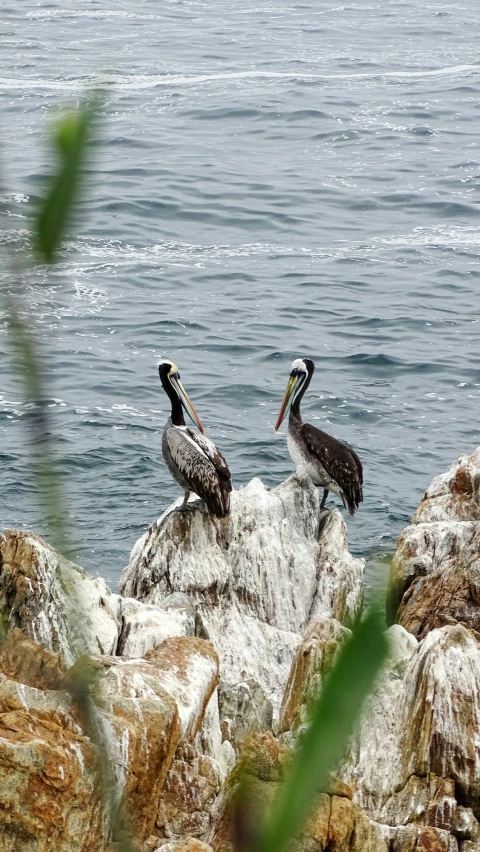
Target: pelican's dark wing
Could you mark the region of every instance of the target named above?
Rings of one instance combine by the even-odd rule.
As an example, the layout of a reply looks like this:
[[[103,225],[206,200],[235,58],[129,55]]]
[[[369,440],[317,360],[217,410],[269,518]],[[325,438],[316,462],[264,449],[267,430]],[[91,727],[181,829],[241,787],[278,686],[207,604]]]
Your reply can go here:
[[[225,516],[229,510],[229,493],[232,487],[230,473],[225,460],[214,444],[202,435],[187,427],[181,427],[171,426],[165,435],[172,460],[181,475],[188,484],[189,489],[194,492],[205,501],[210,513],[219,517]]]
[[[363,470],[361,462],[354,450],[326,433],[305,422],[301,429],[301,436],[309,453],[317,458],[329,476],[340,488],[343,502],[348,511],[353,515],[363,499]]]
[[[187,432],[192,439],[211,462],[214,467],[219,479],[226,503],[226,510],[228,513],[230,498],[228,496],[232,490],[232,483],[230,471],[223,455],[212,441],[203,434],[197,431],[187,427]]]

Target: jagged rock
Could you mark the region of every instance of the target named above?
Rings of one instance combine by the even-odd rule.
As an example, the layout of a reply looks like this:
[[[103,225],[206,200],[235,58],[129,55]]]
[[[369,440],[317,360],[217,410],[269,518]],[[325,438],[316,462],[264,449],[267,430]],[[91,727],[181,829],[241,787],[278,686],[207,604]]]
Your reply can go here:
[[[296,728],[301,724],[307,721],[309,707],[313,699],[319,692],[323,679],[331,666],[336,652],[341,643],[350,635],[350,631],[334,619],[311,620],[306,630],[302,641],[296,653],[284,693],[280,714],[280,731],[285,732]]]
[[[232,849],[233,803],[239,775],[235,749],[250,780],[252,813],[268,804],[281,782],[309,706],[361,606],[363,563],[347,554],[345,525],[338,510],[328,514],[318,537],[318,496],[310,481],[296,476],[271,491],[257,479],[233,495],[230,519],[212,520],[198,510],[165,513],[137,544],[123,578],[123,589],[131,598],[120,597],[70,563],[62,560],[36,535],[15,532],[5,533],[0,542],[0,607],[10,633],[0,651],[0,852],[48,852],[106,852],[105,819],[94,770],[96,751],[86,734],[70,693],[81,661],[65,671],[77,654],[77,628],[87,612],[87,644],[98,670],[96,694],[121,796],[127,804],[139,852],[228,852]],[[401,536],[392,573],[392,614],[402,622],[390,627],[391,654],[344,761],[327,790],[321,793],[307,825],[291,849],[297,852],[480,852],[480,628],[477,632],[480,593],[480,449],[433,481],[410,525]],[[72,619],[67,585],[81,602]]]
[[[425,493],[419,506],[412,519],[413,524],[455,520],[462,521],[480,521],[480,446],[471,455],[463,454],[458,457],[446,472],[435,477]]]
[[[214,827],[208,840],[215,852],[232,852],[235,820],[235,799],[238,789],[239,771],[244,772],[243,777],[247,782],[245,797],[245,810],[242,818],[249,830],[254,831],[284,777],[285,768],[289,761],[288,751],[281,748],[271,733],[253,736],[247,743],[241,762],[241,770],[234,772],[216,805]],[[341,852],[377,852],[377,847],[371,845],[373,830],[369,820],[359,807],[352,802],[351,798],[326,793],[319,795],[312,813],[301,835],[292,845],[293,852],[303,852],[307,850],[334,850]]]
[[[294,476],[271,491],[258,479],[252,480],[246,487],[232,493],[230,517],[221,521],[209,517],[198,509],[187,512],[167,511],[136,544],[121,580],[122,593],[157,606],[174,591],[187,594],[202,617],[205,628],[220,655],[222,685],[231,685],[253,678],[265,691],[277,714],[293,655],[311,615],[335,618],[349,623],[360,611],[363,594],[363,560],[354,559],[347,551],[345,522],[337,510],[329,514],[321,535],[317,541],[319,509],[318,494],[310,479]]]
[[[364,716],[360,731],[341,776],[355,788],[354,801],[362,807],[370,818],[386,825],[424,824],[438,831],[453,832],[458,796],[478,816],[480,812],[480,652],[477,641],[469,631],[460,625],[444,627],[430,632],[420,644],[407,640],[404,629],[398,626],[390,629],[401,642],[399,652],[392,659],[380,682]],[[432,835],[427,832],[422,842],[427,843]]]
[[[389,615],[391,620],[397,620],[420,639],[430,630],[446,624],[462,623],[480,633],[480,447],[470,456],[460,456],[446,473],[433,480],[410,524],[400,536],[391,571],[389,597]]]
[[[0,535],[0,612],[7,630],[17,627],[48,650],[61,654],[69,666],[80,653],[109,654],[115,652],[118,633],[117,623],[119,596],[110,594],[103,580],[92,578],[81,568],[62,557],[39,536],[16,530],[9,530]]]
[[[155,607],[133,599],[112,594],[102,579],[95,579],[78,566],[63,558],[40,537],[32,533],[8,529],[0,537],[0,620],[6,632],[16,628],[40,643],[46,650],[61,654],[67,665],[71,665],[78,656],[83,653],[139,657],[160,645],[165,639],[176,636],[200,636],[208,639],[200,617],[188,596],[174,593]]]

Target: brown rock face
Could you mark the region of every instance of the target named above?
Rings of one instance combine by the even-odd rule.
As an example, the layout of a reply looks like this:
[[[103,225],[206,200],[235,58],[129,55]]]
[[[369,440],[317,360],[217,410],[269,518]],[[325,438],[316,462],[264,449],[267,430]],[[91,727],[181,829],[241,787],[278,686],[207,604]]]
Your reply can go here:
[[[312,813],[301,835],[293,844],[292,849],[296,852],[307,850],[333,850],[339,852],[369,852],[375,848],[371,844],[373,833],[370,822],[360,808],[347,797],[330,793],[320,793]],[[245,820],[245,831],[254,831],[256,822],[268,806],[282,781],[288,761],[288,751],[278,745],[271,733],[252,736],[247,745],[241,762],[246,780],[245,815],[239,820]],[[238,772],[236,772],[226,786],[218,803],[214,829],[210,836],[209,841],[215,852],[232,852],[234,834],[238,829],[239,813],[235,805],[235,799],[238,792]],[[337,781],[335,785],[339,791],[343,786]],[[343,784],[345,791],[351,795],[349,788]]]
[[[39,644],[28,638],[16,627],[8,635],[4,643],[0,647],[0,671],[9,678],[23,684],[41,689],[60,689],[67,668],[61,657],[44,650]]]
[[[27,852],[37,852],[53,848],[62,852],[81,850],[85,852],[101,852],[104,846],[105,829],[104,816],[95,773],[95,752],[88,739],[82,735],[74,709],[68,697],[64,693],[46,692],[11,680],[0,674],[0,851],[5,852],[17,849]]]
[[[109,838],[95,769],[96,750],[82,731],[82,720],[70,696],[61,687],[74,681],[76,665],[67,673],[61,658],[46,651],[19,630],[13,630],[0,650],[0,852],[22,849],[26,852],[78,852],[104,852]],[[178,807],[170,821],[178,830],[193,835],[195,822],[190,813],[192,791],[196,789],[198,812],[203,808],[203,834],[208,826],[210,804],[219,789],[220,779],[216,763],[200,754],[191,762],[191,778],[183,777],[183,812],[180,819],[174,780],[188,763],[178,757],[172,768],[179,743],[193,740],[218,679],[218,660],[210,642],[192,637],[179,637],[169,640],[141,661],[110,657],[98,658],[97,700],[100,708],[99,721],[114,764],[119,796],[124,800],[132,833],[139,840],[145,840],[154,833],[158,807]],[[200,779],[205,783],[202,795],[198,791]],[[161,805],[166,778],[165,803]]]
[[[222,779],[215,761],[199,752],[191,746],[183,746],[178,749],[167,776],[157,814],[156,825],[159,835],[166,838],[173,837],[182,837],[201,838],[207,836],[211,825],[213,805],[220,791]]]

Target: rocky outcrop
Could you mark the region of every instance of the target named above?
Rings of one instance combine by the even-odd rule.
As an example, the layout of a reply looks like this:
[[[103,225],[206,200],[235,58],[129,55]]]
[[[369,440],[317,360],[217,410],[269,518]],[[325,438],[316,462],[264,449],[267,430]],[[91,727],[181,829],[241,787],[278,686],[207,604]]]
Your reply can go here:
[[[334,618],[343,623],[351,623],[360,612],[363,598],[363,560],[355,559],[348,553],[345,524],[339,511],[328,512],[321,536],[318,536],[319,518],[318,494],[310,479],[294,476],[275,489],[270,489],[256,478],[244,488],[232,493],[230,516],[222,521],[212,520],[201,511],[165,513],[136,544],[129,564],[123,573],[120,586],[122,593],[154,606],[162,606],[172,593],[188,595],[201,619],[206,633],[215,645],[221,659],[221,683],[224,690],[249,681],[258,685],[272,703],[274,718],[278,712],[293,656],[307,625],[313,617]]]
[[[393,652],[388,666],[364,716],[363,722],[342,772],[342,778],[355,789],[354,800],[380,828],[385,843],[398,842],[408,826],[413,849],[423,829],[440,830],[451,834],[445,849],[457,849],[456,813],[459,806],[470,808],[471,826],[476,825],[479,813],[480,753],[479,697],[480,677],[480,653],[475,639],[462,625],[434,630],[420,644],[399,625],[390,629]]]
[[[389,594],[389,618],[399,622],[389,630],[392,641],[392,657],[370,704],[343,770],[343,778],[355,788],[354,800],[379,827],[386,848],[472,851],[480,849],[480,667],[478,585],[480,514],[480,448],[470,456],[460,456],[445,474],[434,478],[411,522],[400,537],[392,565]]]
[[[430,630],[443,625],[460,623],[480,633],[480,447],[473,454],[460,456],[445,473],[435,478],[426,492],[410,524],[400,536],[392,566],[390,581],[389,612],[391,619],[396,619],[418,638],[422,638]]]
[[[59,556],[36,535],[11,531],[0,538],[0,604],[6,640],[0,648],[0,852],[61,850],[111,852],[95,767],[97,755],[72,696],[78,653],[86,649],[97,669],[95,695],[103,737],[107,740],[119,791],[140,852],[231,852],[235,796],[241,768],[248,773],[251,815],[271,800],[288,767],[291,751],[308,718],[309,708],[363,604],[363,562],[348,554],[345,523],[337,510],[319,517],[318,494],[309,480],[295,476],[273,490],[256,480],[233,494],[230,518],[211,520],[196,506],[186,513],[170,509],[141,537],[123,574],[120,596]],[[479,610],[480,452],[460,457],[446,473],[432,482],[410,524],[401,535],[392,565],[389,601],[391,654],[343,763],[317,803],[293,850],[302,852],[480,852],[480,629]]]
[[[165,639],[176,636],[195,636],[207,638],[201,619],[190,599],[184,594],[171,594],[155,606],[112,593],[101,578],[93,578],[80,567],[62,557],[38,535],[11,529],[0,535],[0,636],[17,627],[48,650],[60,655],[68,666],[82,653],[138,657],[155,648]]]
[[[0,819],[6,851],[22,841],[26,850],[42,851],[53,836],[58,849],[106,849],[106,823],[95,772],[96,748],[89,740],[72,697],[78,654],[88,652],[98,671],[95,692],[102,730],[114,764],[119,796],[124,800],[131,829],[146,848],[199,849],[212,833],[226,775],[232,770],[247,738],[277,726],[280,702],[294,655],[310,619],[352,621],[361,610],[363,561],[351,558],[346,545],[346,527],[339,512],[329,513],[319,536],[318,494],[309,480],[294,477],[272,491],[256,480],[232,496],[232,513],[225,522],[208,518],[198,507],[187,513],[167,511],[136,545],[122,582],[123,595],[113,595],[104,584],[60,556],[37,535],[10,530],[0,538],[0,609],[7,639],[1,650],[0,665],[4,703],[0,700],[0,745],[10,756],[4,778],[0,759],[0,786],[6,793],[0,800]],[[43,757],[52,751],[65,795],[56,796],[60,780],[48,781]],[[30,792],[40,784],[44,824],[40,826],[35,795]]]

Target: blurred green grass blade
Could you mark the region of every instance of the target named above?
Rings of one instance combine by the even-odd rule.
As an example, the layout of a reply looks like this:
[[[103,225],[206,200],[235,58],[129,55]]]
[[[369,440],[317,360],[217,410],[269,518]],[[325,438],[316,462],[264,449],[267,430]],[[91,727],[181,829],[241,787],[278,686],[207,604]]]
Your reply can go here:
[[[67,230],[75,203],[78,197],[82,179],[82,169],[91,133],[93,120],[98,106],[98,97],[87,100],[77,109],[62,117],[55,128],[53,141],[57,159],[57,167],[54,175],[50,177],[48,189],[34,222],[34,238],[36,250],[41,260],[50,263],[54,261],[60,244]]]
[[[355,629],[353,634],[340,651],[337,661],[312,709],[310,723],[301,740],[285,779],[269,809],[257,847],[257,852],[282,852],[301,829],[319,792],[327,787],[330,772],[337,766],[360,717],[364,701],[371,692],[376,678],[387,656],[388,644],[384,631],[383,617],[378,609],[372,609]]]
[[[72,557],[72,548],[64,518],[64,503],[61,489],[60,474],[49,436],[49,428],[45,406],[44,381],[39,351],[32,329],[28,327],[13,296],[8,296],[6,301],[8,325],[12,349],[17,363],[17,372],[24,384],[26,399],[35,403],[35,407],[29,412],[28,419],[31,429],[31,447],[34,464],[34,474],[40,499],[43,505],[53,539],[52,544],[66,557]]]

